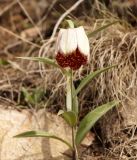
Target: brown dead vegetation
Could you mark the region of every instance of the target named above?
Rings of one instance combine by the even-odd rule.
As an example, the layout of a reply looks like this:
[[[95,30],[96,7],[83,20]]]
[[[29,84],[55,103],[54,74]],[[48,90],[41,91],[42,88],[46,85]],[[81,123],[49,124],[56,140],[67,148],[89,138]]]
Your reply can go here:
[[[65,105],[64,88],[65,84],[65,80],[59,71],[49,66],[45,65],[44,66],[34,62],[17,59],[18,56],[39,56],[39,47],[43,44],[43,40],[47,45],[45,49],[47,52],[43,55],[54,58],[54,46],[55,36],[52,42],[48,43],[55,23],[66,10],[74,4],[74,0],[69,3],[62,3],[54,0],[51,5],[49,2],[33,0],[33,2],[23,0],[21,1],[16,1],[0,2],[0,58],[2,62],[0,69],[0,103],[12,106],[19,110],[23,107],[28,107],[34,109],[39,109],[41,106],[48,107],[51,112],[56,112]],[[137,159],[136,133],[137,111],[136,107],[137,101],[136,99],[137,93],[137,33],[135,23],[134,24],[134,28],[126,19],[132,22],[128,15],[124,20],[110,27],[93,37],[90,37],[91,51],[91,57],[89,65],[74,74],[76,79],[75,84],[77,86],[83,76],[97,69],[114,64],[118,65],[116,68],[102,75],[95,80],[79,94],[81,117],[83,117],[88,111],[97,106],[113,99],[119,99],[122,105],[118,108],[113,110],[107,114],[97,123],[92,131],[96,134],[95,141],[92,146],[88,148],[84,151],[82,156],[86,159],[103,159],[107,160],[116,159],[127,160],[132,159]],[[85,4],[81,4],[81,8],[75,9],[75,12],[69,14],[75,21],[84,26],[87,32],[91,32],[99,27],[111,22],[119,19],[116,14],[112,13],[96,0],[93,6]],[[42,88],[45,92],[39,105],[28,104],[22,94],[22,87],[26,87],[29,92],[36,88]],[[132,15],[132,21],[136,22],[135,13],[130,12],[130,18]],[[118,16],[120,11],[120,17],[125,15],[123,11],[118,10]],[[116,10],[114,6],[109,4],[108,8]],[[92,4],[89,0],[87,4]],[[131,8],[133,4],[129,2]],[[92,9],[87,11],[87,7]]]

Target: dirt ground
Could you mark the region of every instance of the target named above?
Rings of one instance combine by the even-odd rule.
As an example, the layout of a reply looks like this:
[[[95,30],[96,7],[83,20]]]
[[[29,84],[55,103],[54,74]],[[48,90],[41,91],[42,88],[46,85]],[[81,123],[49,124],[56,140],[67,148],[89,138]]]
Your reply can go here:
[[[83,2],[66,16],[73,19],[78,25],[83,25],[87,32],[90,32],[105,24],[112,22],[116,20],[120,21],[119,23],[90,38],[91,54],[90,64],[83,69],[80,73],[76,73],[76,86],[79,82],[79,81],[84,75],[97,69],[115,63],[119,63],[118,68],[111,72],[102,75],[99,79],[94,81],[94,87],[92,84],[84,90],[79,96],[81,113],[79,117],[82,117],[92,108],[98,105],[114,98],[120,99],[122,101],[120,109],[113,110],[101,119],[92,130],[94,136],[94,140],[91,146],[83,148],[82,155],[81,154],[82,160],[137,160],[136,131],[136,124],[132,123],[129,126],[129,123],[124,124],[125,118],[123,115],[123,107],[132,106],[134,112],[136,106],[137,86],[137,34],[136,28],[137,16],[136,10],[137,5],[137,1],[123,1],[120,8],[116,3],[111,4],[111,1],[106,2],[107,7],[105,7],[97,1],[88,0],[87,2]],[[79,1],[73,0],[69,1],[53,0],[52,2],[49,0],[34,0],[30,1],[26,0],[2,0],[0,3],[0,104],[4,106],[11,106],[15,109],[20,110],[23,108],[28,108],[33,110],[37,110],[46,106],[48,111],[55,113],[65,104],[65,96],[60,95],[65,94],[64,85],[64,79],[59,71],[49,66],[30,61],[26,61],[17,57],[46,56],[54,59],[54,48],[56,37],[56,33],[50,42],[50,38],[60,17],[72,6]],[[31,100],[27,98],[26,94],[32,95],[38,91],[39,94],[36,99]],[[40,53],[40,47],[45,43],[46,45],[44,52]],[[61,23],[58,27],[65,25]]]

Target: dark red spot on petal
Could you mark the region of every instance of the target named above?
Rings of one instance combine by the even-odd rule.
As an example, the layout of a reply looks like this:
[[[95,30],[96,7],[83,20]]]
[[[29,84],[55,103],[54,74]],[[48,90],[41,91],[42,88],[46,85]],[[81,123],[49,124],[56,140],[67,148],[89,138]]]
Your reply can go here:
[[[60,66],[64,68],[66,67],[70,67],[71,69],[76,70],[78,69],[83,65],[87,64],[87,56],[84,55],[80,53],[81,52],[77,49],[76,51],[70,54],[65,55],[61,53],[57,53],[56,58],[57,61]]]

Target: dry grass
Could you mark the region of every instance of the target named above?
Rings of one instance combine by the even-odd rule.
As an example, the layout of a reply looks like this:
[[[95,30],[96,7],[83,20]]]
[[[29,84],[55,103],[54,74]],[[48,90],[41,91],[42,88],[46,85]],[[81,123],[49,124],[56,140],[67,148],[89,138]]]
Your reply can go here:
[[[136,108],[137,84],[137,32],[135,28],[130,26],[127,22],[123,21],[112,26],[93,37],[90,37],[91,53],[90,62],[87,66],[80,69],[80,71],[75,73],[75,85],[77,86],[82,78],[89,73],[96,70],[116,63],[118,66],[110,71],[101,75],[86,87],[79,95],[81,113],[81,117],[87,112],[98,105],[104,103],[113,99],[117,99],[121,100],[121,108],[114,112],[113,111],[109,114],[100,122],[102,131],[102,138],[112,142],[112,148],[106,151],[105,158],[111,159],[111,157],[118,159],[137,159],[136,140],[136,127],[131,124],[130,129],[122,128],[123,126],[123,111],[127,110],[127,107],[135,106]],[[1,29],[3,37],[7,34],[15,37],[14,42],[9,41],[6,44],[7,38],[1,48],[1,52],[5,59],[11,60],[13,62],[18,65],[11,64],[7,66],[2,66],[1,70],[0,91],[0,99],[1,103],[11,103],[18,109],[20,109],[19,105],[24,104],[24,100],[21,95],[21,89],[23,85],[29,90],[39,87],[44,89],[45,93],[42,104],[45,108],[50,106],[51,111],[56,111],[65,106],[65,79],[58,70],[49,66],[42,66],[37,63],[20,60],[15,59],[16,56],[38,56],[38,48],[33,44],[40,45],[43,32],[40,34],[39,28],[42,28],[41,21],[42,17],[36,22],[34,18],[29,15],[27,11],[23,6],[23,10],[27,15],[24,22],[26,26],[26,20],[28,20],[27,25],[32,25],[32,28],[36,28],[38,34],[33,37],[25,38],[20,36],[22,32],[26,31],[26,28],[22,28],[19,35],[16,27],[16,23],[12,23],[12,28],[8,27],[7,31]],[[118,19],[116,15],[110,12],[96,1],[96,5],[90,14],[85,12],[79,19],[75,18],[78,22],[83,24],[87,31],[90,32],[103,25],[111,21],[111,22]],[[48,51],[47,56],[54,59],[54,52],[55,36],[52,42],[48,40],[49,36],[45,41],[46,45],[44,50]],[[10,9],[18,3],[11,3],[1,14],[3,17],[6,11]],[[30,45],[22,43],[18,38],[26,42],[29,42]],[[18,1],[21,6],[26,3]],[[46,21],[46,26],[51,23],[50,21]],[[93,11],[97,14],[93,16]],[[30,106],[35,108],[39,108],[36,106]],[[55,3],[51,3],[52,7]],[[41,16],[39,13],[37,17]],[[13,50],[17,48],[20,50]],[[91,14],[93,17],[88,16]],[[11,49],[14,54],[11,53]],[[33,1],[35,8],[36,7]]]
[[[113,99],[121,99],[121,106],[116,113],[112,112],[106,116],[101,124],[103,138],[108,141],[112,141],[114,149],[111,153],[115,154],[116,151],[120,151],[118,155],[117,153],[117,157],[130,156],[127,154],[129,151],[133,152],[133,148],[130,146],[127,147],[127,144],[134,143],[134,138],[131,140],[127,138],[125,141],[122,136],[119,140],[117,133],[122,133],[121,129],[123,114],[126,110],[129,110],[128,106],[134,111],[136,107],[137,83],[136,75],[137,77],[137,53],[136,55],[137,47],[137,40],[136,42],[137,32],[131,29],[126,30],[120,25],[116,25],[109,28],[107,32],[102,35],[98,40],[92,39],[91,44],[92,42],[93,46],[91,61],[91,70],[114,64],[118,64],[117,68],[112,70],[105,74],[102,74],[98,79],[94,81],[94,85],[91,84],[89,88],[88,94],[91,90],[91,94],[93,105],[101,104],[103,102],[109,101]],[[121,144],[119,146],[116,142],[117,145],[115,147],[115,141]],[[134,129],[134,123],[133,126],[129,126]],[[116,140],[112,140],[116,136]],[[120,142],[121,138],[124,142]],[[122,152],[126,149],[126,153]],[[132,113],[136,115],[136,112]],[[119,147],[119,150],[115,148]],[[129,112],[127,111],[127,115]],[[135,153],[136,156],[136,150]],[[134,120],[135,121],[136,117]]]

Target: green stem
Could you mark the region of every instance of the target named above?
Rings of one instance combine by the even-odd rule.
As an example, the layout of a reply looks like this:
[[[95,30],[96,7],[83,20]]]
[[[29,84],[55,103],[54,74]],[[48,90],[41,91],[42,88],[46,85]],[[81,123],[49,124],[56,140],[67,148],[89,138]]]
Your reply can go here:
[[[67,111],[72,111],[73,109],[73,71],[71,70],[70,69],[68,73],[70,74],[67,74],[67,94],[66,101]],[[76,128],[74,127],[72,127],[72,143],[73,149],[73,153],[72,157],[73,155],[73,160],[78,160],[78,155],[77,148],[75,142],[75,136]]]
[[[69,71],[67,75],[67,90],[66,103],[67,111],[72,111],[72,87],[73,79],[72,70],[69,70]]]
[[[72,140],[73,152],[72,159],[75,160],[79,160],[78,155],[78,153],[75,141],[75,127],[72,127]]]

